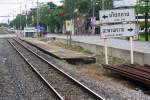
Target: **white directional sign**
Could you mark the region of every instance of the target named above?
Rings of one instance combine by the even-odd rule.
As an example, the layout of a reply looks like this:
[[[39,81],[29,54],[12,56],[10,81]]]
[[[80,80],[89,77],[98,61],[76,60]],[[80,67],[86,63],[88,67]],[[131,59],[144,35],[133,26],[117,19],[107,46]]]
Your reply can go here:
[[[118,9],[114,10],[103,10],[99,11],[100,22],[101,24],[106,23],[107,24],[108,23],[112,23],[125,22],[136,21],[135,16],[135,10],[133,9],[121,9],[117,10]]]
[[[136,35],[136,27],[137,29],[136,24],[120,24],[118,25],[109,25],[101,26],[101,37],[104,38],[115,37],[128,36],[132,36]]]

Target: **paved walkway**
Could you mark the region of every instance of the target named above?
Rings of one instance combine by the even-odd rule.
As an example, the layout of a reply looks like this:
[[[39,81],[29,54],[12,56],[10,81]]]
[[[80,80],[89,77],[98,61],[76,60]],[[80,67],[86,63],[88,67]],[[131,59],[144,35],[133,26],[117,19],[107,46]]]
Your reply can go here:
[[[101,36],[97,35],[93,35],[95,36],[72,36],[72,40],[75,41],[86,43],[90,44],[94,44],[103,46],[104,44],[104,40],[99,37]],[[111,47],[117,48],[121,49],[130,50],[130,41],[126,40],[116,39],[108,39],[108,46]],[[136,41],[132,42],[134,43],[134,51],[145,53],[150,53],[150,43],[146,42]],[[64,35],[49,34],[48,37],[54,37],[66,39],[66,36]]]

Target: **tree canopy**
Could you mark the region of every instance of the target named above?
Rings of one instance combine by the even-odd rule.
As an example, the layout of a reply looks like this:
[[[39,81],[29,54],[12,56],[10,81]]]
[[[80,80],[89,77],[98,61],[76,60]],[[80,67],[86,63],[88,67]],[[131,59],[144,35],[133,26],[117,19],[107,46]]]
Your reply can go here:
[[[92,17],[92,11],[93,5],[95,8],[95,15],[98,19],[98,13],[102,8],[102,0],[65,0],[64,1],[62,0],[63,4],[62,6],[58,6],[53,3],[54,2],[49,2],[46,4],[41,4],[39,8],[39,15],[40,13],[39,22],[40,26],[45,27],[49,27],[50,31],[54,31],[56,29],[62,29],[63,25],[65,22],[65,20],[70,20],[74,18],[75,16],[79,18],[84,19],[85,22],[87,17]],[[11,26],[15,26],[17,28],[21,27],[24,28],[26,23],[29,25],[27,26],[36,26],[37,12],[37,8],[31,8],[30,11],[29,10],[27,14],[28,18],[26,22],[25,15],[21,15],[16,17],[10,24]],[[109,9],[113,7],[112,2],[112,0],[103,0],[104,1],[105,9]],[[84,15],[86,17],[81,17]],[[93,4],[94,2],[94,5]]]
[[[142,14],[146,12],[144,11],[150,12],[150,1],[148,0],[139,0],[135,6],[136,13]],[[149,5],[146,7],[144,6]]]

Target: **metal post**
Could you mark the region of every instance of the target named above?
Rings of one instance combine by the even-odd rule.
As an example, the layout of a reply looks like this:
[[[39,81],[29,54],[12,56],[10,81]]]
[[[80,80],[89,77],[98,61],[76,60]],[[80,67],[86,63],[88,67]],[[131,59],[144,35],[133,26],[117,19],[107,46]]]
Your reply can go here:
[[[71,24],[72,28],[72,35],[76,34],[75,33],[75,11],[73,14],[73,18],[71,22],[72,26]]]
[[[104,8],[105,4],[104,6],[104,0],[102,0],[102,10],[106,9]]]
[[[14,12],[16,11],[13,11],[13,29],[15,29],[15,22],[14,21],[15,17]]]
[[[73,26],[74,24],[73,19],[71,19],[71,28],[69,36],[69,46],[71,46],[72,42],[72,35],[74,30]]]
[[[22,29],[21,24],[22,23],[21,20],[21,2],[20,5],[20,31]]]
[[[130,54],[131,60],[131,64],[134,64],[134,57],[133,44],[133,37],[131,35],[130,40]]]
[[[26,14],[26,28],[27,26],[27,18],[28,20],[27,11],[27,3],[25,4]]]
[[[72,34],[70,31],[69,38],[69,46],[71,46],[72,38],[71,34]]]
[[[38,33],[39,21],[39,0],[37,0],[37,26],[36,24],[37,28],[37,35],[40,35]]]

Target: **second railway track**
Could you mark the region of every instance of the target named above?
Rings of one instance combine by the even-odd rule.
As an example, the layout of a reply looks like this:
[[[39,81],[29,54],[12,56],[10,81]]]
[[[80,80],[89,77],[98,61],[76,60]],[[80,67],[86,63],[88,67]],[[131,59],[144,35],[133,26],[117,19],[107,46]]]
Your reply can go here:
[[[37,73],[41,75],[41,79],[42,77],[44,81],[45,80],[57,95],[59,99],[70,100],[106,100],[100,96],[84,85],[82,84],[78,81],[69,75],[67,74],[56,66],[52,64],[52,63],[48,61],[25,46],[20,42],[14,39],[9,39],[10,44],[22,55],[28,64],[33,67],[33,69],[37,71]]]

